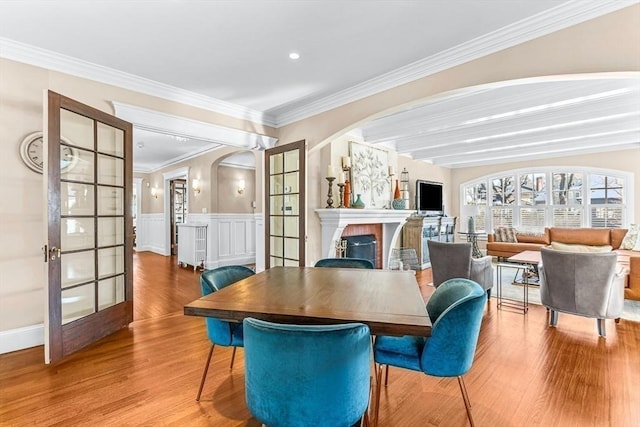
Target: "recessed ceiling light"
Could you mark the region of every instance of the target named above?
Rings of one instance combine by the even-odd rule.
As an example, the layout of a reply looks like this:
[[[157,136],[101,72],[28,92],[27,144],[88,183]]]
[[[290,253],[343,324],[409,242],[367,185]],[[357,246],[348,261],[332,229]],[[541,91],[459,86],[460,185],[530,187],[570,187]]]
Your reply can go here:
[[[289,53],[289,58],[293,60],[298,60],[300,58],[300,54],[296,52],[293,52]]]

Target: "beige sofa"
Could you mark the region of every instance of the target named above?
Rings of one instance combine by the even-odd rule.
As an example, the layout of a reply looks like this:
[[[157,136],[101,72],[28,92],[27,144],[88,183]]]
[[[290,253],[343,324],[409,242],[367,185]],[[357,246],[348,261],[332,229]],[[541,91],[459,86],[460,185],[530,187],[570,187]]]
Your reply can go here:
[[[538,250],[542,247],[550,246],[552,242],[575,245],[602,246],[610,246],[618,255],[618,263],[629,271],[625,285],[625,299],[640,300],[640,252],[619,249],[627,230],[621,229],[577,228],[564,228],[552,227],[545,229],[544,233],[537,235],[533,235],[521,233],[516,233],[517,243],[505,242],[496,242],[494,234],[489,234],[487,242],[487,255],[506,258],[527,250]]]

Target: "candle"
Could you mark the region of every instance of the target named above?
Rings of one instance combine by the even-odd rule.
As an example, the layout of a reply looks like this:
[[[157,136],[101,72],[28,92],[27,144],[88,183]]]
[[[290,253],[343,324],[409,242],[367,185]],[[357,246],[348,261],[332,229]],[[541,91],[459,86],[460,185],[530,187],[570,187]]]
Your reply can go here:
[[[337,182],[339,184],[344,184],[345,180],[345,175],[343,171],[339,171],[338,173]]]
[[[343,156],[342,159],[342,164],[343,168],[350,168],[351,166],[351,162],[350,157],[347,156]]]
[[[327,173],[326,178],[335,177],[334,170],[333,166],[330,164],[327,169]]]
[[[395,175],[393,166],[389,165],[391,166],[388,166],[388,175],[391,176]]]

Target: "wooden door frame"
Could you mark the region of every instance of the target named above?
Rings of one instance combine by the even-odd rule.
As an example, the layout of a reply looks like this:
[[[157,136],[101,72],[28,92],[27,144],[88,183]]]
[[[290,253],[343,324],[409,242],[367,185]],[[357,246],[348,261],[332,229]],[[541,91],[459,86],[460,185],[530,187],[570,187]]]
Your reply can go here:
[[[264,178],[265,200],[265,268],[270,268],[270,224],[270,214],[271,210],[270,197],[270,156],[298,149],[299,151],[299,225],[299,240],[298,244],[299,266],[306,266],[306,216],[307,212],[306,205],[306,140],[301,140],[290,143],[276,146],[265,151],[265,169],[263,174]]]
[[[54,149],[49,149],[50,135],[60,136],[61,126],[59,110],[63,109],[92,119],[124,131],[124,166],[123,170],[124,194],[123,208],[124,212],[124,287],[125,294],[123,302],[95,313],[83,318],[83,327],[76,321],[62,325],[62,315],[61,262],[59,257],[54,261],[49,259],[49,252],[45,250],[47,303],[45,307],[45,314],[48,324],[45,328],[45,363],[56,362],[68,355],[87,345],[87,341],[93,342],[116,330],[126,326],[133,321],[133,223],[131,208],[133,190],[132,125],[126,121],[57,93],[49,90],[45,92],[46,101],[44,143],[47,159],[44,164],[43,177],[46,183],[44,196],[46,201],[51,194],[58,203],[54,204],[47,203],[45,228],[47,238],[46,249],[61,247],[60,225],[61,221],[60,196],[60,167],[55,167],[49,172],[49,165],[60,165],[59,141],[54,143]],[[104,322],[103,317],[107,315],[119,319],[116,323]],[[50,284],[50,277],[57,277],[57,284]],[[97,128],[94,126],[94,138],[97,138]]]

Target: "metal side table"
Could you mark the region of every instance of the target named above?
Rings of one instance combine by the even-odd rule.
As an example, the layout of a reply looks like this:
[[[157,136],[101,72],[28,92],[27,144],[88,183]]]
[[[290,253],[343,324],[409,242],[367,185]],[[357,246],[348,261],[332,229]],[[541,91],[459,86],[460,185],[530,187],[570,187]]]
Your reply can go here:
[[[537,267],[541,260],[540,252],[534,251],[524,251],[507,259],[507,262],[501,262],[497,264],[496,272],[498,276],[497,281],[497,308],[501,309],[505,307],[521,310],[525,315],[528,311],[528,304],[529,272],[531,267]],[[502,284],[503,268],[523,269],[522,279],[523,293],[523,301],[516,300],[512,298],[506,298],[503,294]]]

